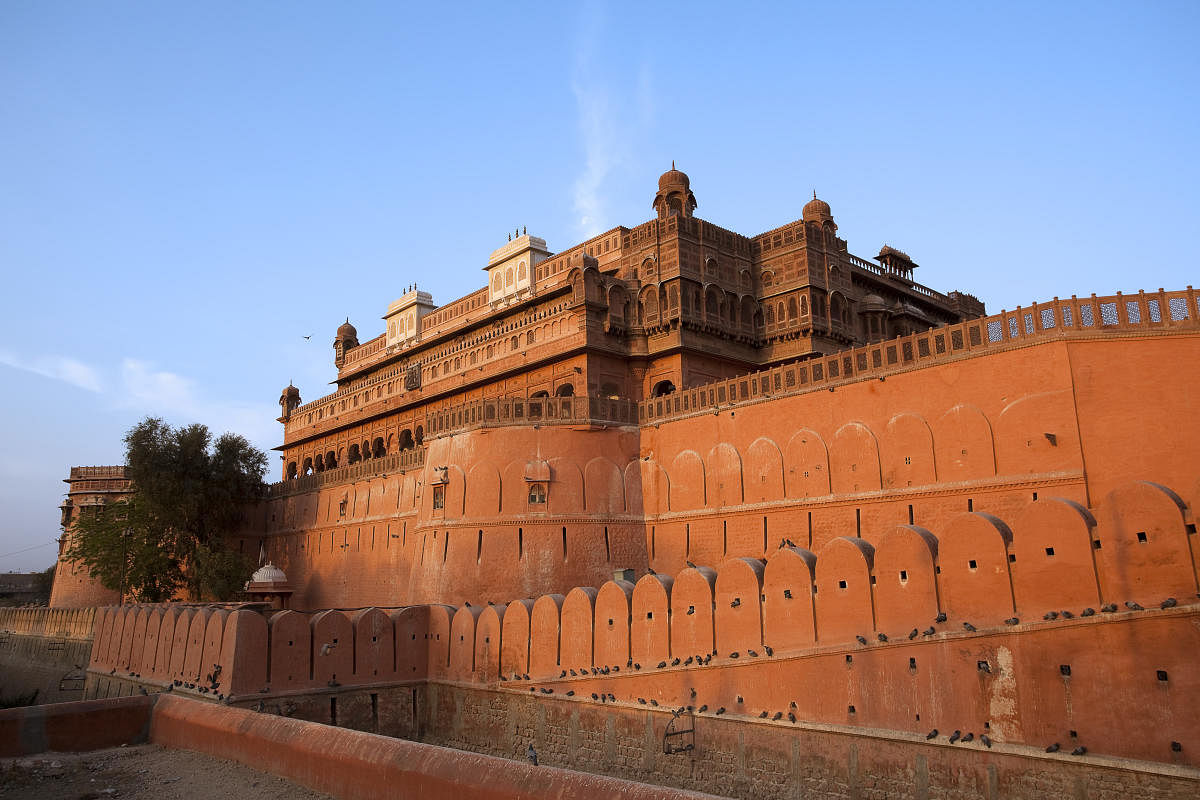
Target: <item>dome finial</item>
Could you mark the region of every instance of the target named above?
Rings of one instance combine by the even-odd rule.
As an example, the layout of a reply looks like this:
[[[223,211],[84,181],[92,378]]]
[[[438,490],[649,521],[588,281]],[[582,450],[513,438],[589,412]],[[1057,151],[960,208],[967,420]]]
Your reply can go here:
[[[676,168],[674,159],[672,159],[672,170],[675,170]]]
[[[814,200],[817,199],[817,194],[814,187],[813,192],[813,198]]]

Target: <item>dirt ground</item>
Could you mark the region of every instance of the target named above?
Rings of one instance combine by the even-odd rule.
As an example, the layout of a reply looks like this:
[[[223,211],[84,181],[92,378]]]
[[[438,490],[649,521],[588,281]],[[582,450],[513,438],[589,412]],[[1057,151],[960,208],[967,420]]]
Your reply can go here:
[[[150,800],[325,800],[333,800],[329,796],[308,790],[283,779],[228,761],[189,751],[168,749],[149,744],[78,753],[44,753],[37,756],[0,760],[0,799],[5,800]]]

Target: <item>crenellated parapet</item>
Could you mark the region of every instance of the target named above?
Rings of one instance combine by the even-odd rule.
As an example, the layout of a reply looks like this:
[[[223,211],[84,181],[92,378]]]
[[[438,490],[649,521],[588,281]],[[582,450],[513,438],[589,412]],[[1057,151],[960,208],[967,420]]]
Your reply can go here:
[[[297,693],[332,692],[431,680],[628,709],[669,709],[766,725],[819,724],[944,736],[956,729],[1007,747],[1073,741],[1095,753],[1195,765],[1192,749],[1174,750],[1172,743],[1200,741],[1200,720],[1177,711],[1200,703],[1194,654],[1200,643],[1195,516],[1180,494],[1155,483],[1136,482],[1115,488],[1091,508],[1070,500],[1044,496],[1006,519],[979,512],[964,513],[934,530],[898,524],[873,543],[855,536],[837,536],[814,552],[783,538],[766,558],[733,557],[715,564],[692,563],[673,575],[650,573],[503,603],[270,612],[259,606],[130,606],[102,609],[96,619],[91,675],[237,702]]]

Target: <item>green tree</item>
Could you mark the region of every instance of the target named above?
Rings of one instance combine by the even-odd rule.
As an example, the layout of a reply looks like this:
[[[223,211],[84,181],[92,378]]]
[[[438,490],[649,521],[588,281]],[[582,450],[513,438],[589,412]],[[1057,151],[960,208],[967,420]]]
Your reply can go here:
[[[213,441],[207,427],[199,423],[175,429],[156,418],[146,418],[126,433],[126,471],[134,490],[128,499],[85,511],[75,523],[65,558],[85,564],[104,586],[143,603],[163,601],[183,591],[192,599],[228,599],[238,592],[254,566],[250,557],[230,550],[228,538],[240,528],[247,505],[262,497],[267,460],[265,454],[239,435],[227,433]]]
[[[48,603],[52,592],[53,582],[57,566],[52,564],[51,566],[36,574],[34,581],[34,588],[37,592],[38,602],[44,602]]]

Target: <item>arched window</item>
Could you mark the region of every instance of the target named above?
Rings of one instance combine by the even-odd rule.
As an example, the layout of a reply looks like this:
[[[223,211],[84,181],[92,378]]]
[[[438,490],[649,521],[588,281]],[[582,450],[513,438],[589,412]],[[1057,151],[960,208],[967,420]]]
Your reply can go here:
[[[295,479],[297,476],[297,466],[296,462],[292,461],[287,464],[286,475],[286,479],[289,480]]]
[[[336,455],[332,449],[325,454],[325,458],[324,460],[326,469],[335,469],[337,466],[337,462]]]
[[[673,393],[677,389],[671,380],[662,380],[655,384],[652,391],[652,397],[662,397]]]
[[[505,286],[507,287],[512,286],[513,282],[513,271],[511,268],[507,268],[505,276]]]
[[[544,390],[540,390],[530,395],[530,399],[543,399],[549,397],[549,392]]]
[[[499,272],[497,272],[494,277],[492,287],[493,285],[493,291],[498,293],[498,292],[502,291],[502,278]]]
[[[570,383],[566,383],[559,386],[555,393],[558,397],[570,397],[574,396],[574,386]]]
[[[414,447],[414,441],[412,431],[408,429],[404,429],[400,434],[399,443],[399,450],[403,451],[411,449]]]
[[[359,444],[351,444],[349,450],[348,463],[352,465],[358,463],[361,459],[359,448]]]
[[[318,473],[323,472],[325,468],[323,456],[322,454],[318,453],[315,459],[314,466],[314,471]]]
[[[766,306],[766,323],[769,325],[773,325],[775,322],[775,316],[774,309],[772,305],[768,303]]]
[[[518,264],[517,280],[522,281],[526,280],[527,274],[526,263],[523,261]]]
[[[510,351],[515,351],[519,349],[519,336],[513,336],[510,340]]]
[[[800,316],[807,316],[809,312],[808,311],[808,299],[806,295],[801,295],[800,300]]]
[[[787,300],[788,315],[790,319],[795,319],[797,316],[797,307],[795,297],[789,297]]]
[[[415,442],[417,446],[421,446],[423,443],[423,425],[417,425],[415,429]]]
[[[371,445],[369,441],[365,441],[362,443],[361,452],[362,458],[365,460],[371,458],[372,454]]]
[[[378,458],[382,457],[386,455],[386,451],[383,438],[381,437],[376,437],[373,442],[373,457]]]
[[[648,291],[644,292],[642,297],[644,310],[644,315],[646,320],[656,319],[659,313],[658,306],[658,298],[656,293],[652,288]]]

